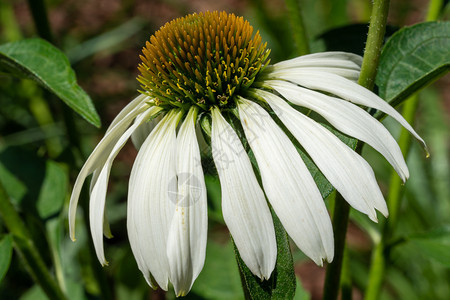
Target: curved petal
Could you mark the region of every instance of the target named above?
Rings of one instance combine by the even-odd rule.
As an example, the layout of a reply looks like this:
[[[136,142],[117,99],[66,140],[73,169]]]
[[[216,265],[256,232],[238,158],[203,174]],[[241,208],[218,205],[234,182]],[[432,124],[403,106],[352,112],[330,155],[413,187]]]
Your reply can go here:
[[[178,188],[177,193],[172,194],[176,205],[175,211],[169,233],[167,245],[167,253],[170,272],[169,277],[174,287],[177,296],[183,296],[187,294],[191,288],[193,283],[199,274],[203,267],[205,259],[207,236],[207,194],[201,162],[199,147],[197,141],[195,126],[196,114],[196,109],[191,109],[180,128],[177,138],[177,168]]]
[[[125,131],[114,146],[99,174],[95,184],[93,186],[90,197],[90,206],[89,211],[90,225],[92,237],[97,256],[97,257],[102,265],[108,265],[104,255],[103,242],[104,215],[105,201],[110,171],[113,161],[130,137],[133,132],[144,122],[160,109],[156,107],[152,107],[137,117],[133,125]]]
[[[276,262],[276,241],[272,217],[261,188],[258,183],[250,161],[237,135],[232,128],[221,115],[218,108],[213,108],[212,113],[212,125],[211,142],[213,158],[218,172],[222,191],[222,204],[223,216],[243,260],[253,274],[262,279],[269,279]]]
[[[410,125],[395,109],[382,99],[367,89],[352,81],[337,75],[323,72],[310,72],[307,74],[296,74],[295,76],[291,76],[288,74],[278,75],[275,79],[281,79],[293,82],[308,88],[328,92],[351,102],[380,110],[394,118],[418,140],[422,143],[428,154],[427,146],[423,140],[414,130]]]
[[[255,156],[260,170],[263,186],[269,201],[287,232],[301,250],[320,266],[323,260],[332,261],[334,255],[333,234],[331,222],[322,197],[312,177],[294,145],[263,108],[253,102],[240,98],[238,104],[240,119],[251,148]]]
[[[291,69],[289,68],[306,67],[334,67],[352,69],[356,70],[360,70],[362,63],[362,57],[358,55],[352,53],[344,52],[332,52],[324,52],[305,55],[301,56],[274,64],[277,69],[282,68]]]
[[[169,268],[166,250],[168,233],[175,209],[175,203],[169,196],[170,191],[176,191],[177,184],[175,160],[176,148],[176,136],[175,131],[179,120],[181,116],[180,112],[170,111],[151,133],[144,143],[139,151],[132,169],[129,183],[128,202],[127,209],[128,213],[127,220],[127,226],[131,247],[140,268],[149,283],[150,279],[149,271],[162,289],[167,290],[168,284]]]
[[[325,128],[311,119],[305,116],[288,105],[284,100],[273,94],[270,96],[266,94],[265,99],[277,115],[303,147],[321,171],[330,182],[354,208],[368,215],[372,220],[377,221],[375,208],[386,216],[388,215],[387,207],[382,194],[378,186],[372,169],[368,163],[359,155],[342,142],[333,134]]]
[[[360,71],[358,70],[348,68],[332,67],[321,66],[319,67],[310,67],[288,68],[273,68],[273,69],[268,76],[270,78],[284,77],[289,76],[293,77],[300,76],[306,76],[312,72],[320,72],[338,75],[355,82],[359,79]]]
[[[132,142],[134,146],[138,151],[150,133],[162,119],[162,115],[159,115],[153,119],[147,122],[146,122],[137,128],[133,133],[131,137]]]
[[[317,112],[330,122],[334,127],[344,133],[363,141],[371,146],[383,155],[394,168],[401,178],[404,183],[409,176],[409,172],[401,151],[396,141],[385,127],[368,113],[359,107],[346,101],[303,88],[284,81],[270,81],[270,85],[285,98],[294,104],[305,107]],[[257,91],[262,97],[270,93],[263,91]]]
[[[81,170],[75,182],[71,196],[69,207],[69,226],[70,236],[73,241],[75,241],[75,224],[76,210],[81,190],[86,177],[95,170],[102,167],[114,146],[131,123],[135,117],[149,108],[148,104],[143,104],[133,108],[127,115],[117,122],[115,126],[109,130],[98,144],[86,161]],[[92,181],[95,183],[97,176],[95,176]]]
[[[146,95],[140,94],[122,109],[113,120],[108,128],[106,132],[108,132],[119,122],[127,115],[131,112],[137,107],[145,103],[153,102],[152,101],[152,99]]]

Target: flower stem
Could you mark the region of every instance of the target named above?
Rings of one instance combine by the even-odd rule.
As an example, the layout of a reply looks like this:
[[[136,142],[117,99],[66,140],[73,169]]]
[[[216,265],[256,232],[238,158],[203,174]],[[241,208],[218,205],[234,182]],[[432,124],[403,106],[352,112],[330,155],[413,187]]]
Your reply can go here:
[[[341,272],[345,246],[345,239],[349,215],[350,207],[340,193],[336,193],[333,215],[333,230],[335,245],[335,252],[333,262],[327,265],[325,283],[323,298],[325,300],[337,299],[339,291],[340,284]]]
[[[40,37],[41,37],[52,43],[54,42],[53,35],[48,20],[47,12],[44,0],[28,0],[28,4],[30,8],[36,28]],[[113,299],[111,290],[107,280],[107,278],[101,266],[96,260],[95,250],[92,242],[88,242],[88,249],[90,266],[94,273],[101,292],[101,299]],[[75,122],[74,116],[72,110],[65,105],[62,105],[61,108],[63,116],[63,119],[70,145],[82,156],[82,152],[80,138]],[[81,197],[85,199],[80,201],[80,206],[82,206],[83,211],[88,212],[88,197],[87,192],[83,192]],[[88,232],[90,233],[90,229],[87,218],[82,219]],[[75,155],[70,161],[72,167],[75,167],[76,163]]]
[[[2,221],[6,227],[13,236],[14,246],[16,250],[24,261],[30,274],[36,283],[38,283],[49,298],[50,299],[67,299],[52,275],[49,272],[47,267],[42,259],[42,255],[38,251],[25,225],[19,215],[10,201],[8,196],[1,182],[0,183],[0,214],[2,218]]]
[[[307,37],[301,10],[299,0],[284,0],[287,8],[289,21],[290,21],[294,40],[296,45],[296,51],[298,55],[304,55],[310,53],[310,49],[308,39]]]
[[[53,44],[53,37],[48,20],[46,8],[44,0],[28,0],[28,5],[30,8],[36,28],[38,32],[39,36]]]
[[[375,300],[379,299],[389,253],[391,239],[398,222],[399,210],[401,206],[401,199],[404,191],[404,187],[401,183],[399,176],[393,171],[391,175],[390,184],[390,188],[387,200],[387,203],[390,215],[382,227],[382,236],[380,241],[376,245],[372,255],[371,266],[369,273],[369,279],[365,297],[365,300]],[[413,122],[418,103],[418,95],[417,93],[406,99],[403,109],[403,116],[407,122],[411,124]],[[407,157],[411,144],[411,137],[408,131],[404,128],[402,128],[399,139],[399,145],[402,152],[403,156]],[[426,21],[432,21],[437,19],[443,2],[442,0],[430,0],[429,5],[428,12],[426,17]]]
[[[358,83],[366,88],[371,90],[373,89],[380,55],[383,44],[389,7],[389,0],[375,0],[373,6],[367,40],[359,79]]]
[[[370,90],[374,88],[374,83],[385,32],[387,17],[389,9],[389,0],[375,0],[374,2],[364,56],[360,75],[358,83]],[[330,300],[334,300],[338,298],[342,266],[345,244],[345,239],[350,209],[348,204],[339,193],[337,193],[333,217],[333,226],[335,245],[335,256],[333,262],[327,265],[323,299]],[[359,142],[355,151],[360,154],[362,150],[363,143]]]
[[[426,21],[432,21],[437,20],[441,11],[441,9],[443,5],[443,0],[432,0],[429,2],[428,13],[427,11]]]
[[[387,200],[388,207],[390,214],[389,218],[382,224],[382,235],[380,240],[376,245],[372,255],[371,266],[369,273],[369,279],[367,289],[365,295],[365,300],[375,300],[379,298],[380,292],[384,277],[387,261],[389,257],[389,245],[398,221],[399,213],[404,187],[401,183],[400,177],[394,172],[392,172],[389,186],[390,188]],[[412,96],[405,102],[403,110],[403,115],[408,124],[413,122],[418,101],[418,96],[416,94]],[[409,133],[406,129],[402,128],[398,144],[400,147],[404,156],[406,157],[409,151],[411,143],[411,137]]]

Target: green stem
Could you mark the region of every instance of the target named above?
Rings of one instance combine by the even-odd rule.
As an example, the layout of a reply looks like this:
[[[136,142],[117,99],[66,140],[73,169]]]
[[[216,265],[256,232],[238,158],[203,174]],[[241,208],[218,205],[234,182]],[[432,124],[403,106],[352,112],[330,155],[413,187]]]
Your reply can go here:
[[[372,90],[373,88],[380,55],[383,43],[389,6],[389,0],[375,0],[372,12],[365,52],[364,55],[360,77],[358,83],[368,89]],[[350,209],[348,204],[344,200],[338,192],[333,215],[333,225],[335,245],[335,257],[332,263],[327,266],[323,299],[332,300],[337,299],[339,293],[342,264],[342,259],[345,246],[345,238]],[[358,144],[355,151],[360,154],[362,150],[363,143],[358,142]]]
[[[302,16],[302,13],[300,5],[299,0],[284,0],[287,8],[289,21],[290,21],[293,34],[294,42],[295,40],[297,53],[299,56],[311,53],[308,40],[306,33]]]
[[[35,245],[25,225],[20,217],[11,203],[7,194],[1,182],[0,183],[0,214],[6,227],[13,236],[14,246],[16,250],[24,261],[30,274],[36,283],[38,283],[46,294],[51,299],[67,299],[66,297],[53,277],[50,273]]]
[[[440,14],[442,6],[443,6],[443,0],[431,0],[429,3],[429,5],[427,15],[425,20],[428,21],[433,21],[437,20]]]
[[[50,27],[47,15],[47,12],[44,0],[28,0],[28,4],[30,8],[36,28],[38,32],[39,36],[53,44],[53,36]]]
[[[49,24],[45,4],[43,0],[27,0],[32,13],[35,25],[40,36],[50,42],[53,42],[53,36]],[[104,271],[101,266],[96,260],[95,251],[91,240],[89,243],[88,241],[89,253],[89,261],[92,269],[96,276],[102,295],[101,294],[102,299],[113,299],[111,290]],[[80,139],[80,135],[77,130],[72,110],[63,104],[61,108],[63,116],[63,120],[66,128],[68,138],[70,143],[81,156],[82,154]],[[85,212],[88,212],[88,201],[81,200],[80,204]],[[89,232],[88,218],[84,218],[84,224],[88,231]],[[72,167],[76,167],[75,159],[71,159]],[[87,194],[88,193],[83,193],[82,197]],[[88,199],[88,195],[83,198]]]
[[[381,239],[376,245],[372,255],[371,266],[369,273],[369,279],[365,297],[366,300],[375,300],[379,299],[380,294],[385,272],[387,260],[389,256],[389,247],[392,243],[391,239],[398,222],[399,212],[401,205],[401,199],[404,191],[404,187],[401,183],[399,176],[393,171],[391,177],[389,186],[390,188],[387,200],[387,203],[390,215],[382,227],[382,235]],[[418,94],[416,93],[405,102],[403,110],[403,116],[407,122],[411,124],[413,122],[418,103]],[[441,0],[430,0],[429,5],[428,12],[426,17],[426,21],[432,21],[438,18],[443,1]],[[399,140],[399,145],[405,158],[408,155],[411,144],[411,137],[409,133],[406,129],[402,128]]]
[[[383,44],[389,7],[389,0],[375,0],[373,6],[368,34],[360,76],[358,83],[363,86],[371,90],[373,89],[380,55]]]
[[[333,300],[338,298],[342,265],[344,255],[345,243],[345,238],[346,234],[350,208],[349,204],[345,200],[340,193],[336,193],[333,215],[333,230],[335,245],[335,252],[333,262],[327,265],[325,283],[323,298],[325,300]]]
[[[350,266],[350,257],[349,253],[348,248],[345,248],[344,251],[342,271],[340,286],[341,284],[341,299],[350,300],[352,299],[352,280]]]
[[[371,265],[369,273],[369,279],[367,289],[365,295],[365,300],[375,300],[379,299],[385,273],[387,261],[389,257],[389,246],[391,243],[392,236],[397,225],[399,216],[399,212],[401,205],[401,201],[404,190],[400,177],[399,177],[394,170],[391,175],[389,187],[390,187],[389,193],[387,199],[387,203],[390,215],[388,219],[382,224],[382,235],[380,240],[375,246],[371,260]],[[418,102],[418,96],[416,94],[412,96],[405,102],[403,110],[403,116],[408,123],[412,123],[413,122]],[[411,135],[406,129],[402,128],[398,144],[400,147],[404,156],[406,157],[409,151],[411,144]]]

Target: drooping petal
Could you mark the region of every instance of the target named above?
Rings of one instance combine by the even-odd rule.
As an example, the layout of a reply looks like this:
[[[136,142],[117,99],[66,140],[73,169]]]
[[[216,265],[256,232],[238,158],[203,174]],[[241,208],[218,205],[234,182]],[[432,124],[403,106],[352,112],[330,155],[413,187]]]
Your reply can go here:
[[[150,97],[142,94],[140,94],[122,109],[113,120],[108,128],[106,132],[108,132],[119,122],[127,115],[131,112],[137,107],[140,106],[145,103],[149,103],[153,101]]]
[[[262,279],[268,279],[273,271],[276,260],[276,241],[272,218],[262,190],[258,183],[248,156],[237,135],[220,113],[215,107],[212,111],[212,125],[211,142],[213,158],[218,172],[222,191],[222,204],[223,216],[241,256],[244,262],[255,275]]]
[[[283,68],[277,69],[279,68],[274,67],[268,76],[270,78],[285,77],[289,76],[293,77],[300,76],[306,76],[312,72],[319,72],[333,74],[340,76],[355,82],[359,79],[360,71],[355,69],[335,67],[309,67],[287,68]]]
[[[75,182],[71,196],[69,207],[69,224],[70,236],[73,241],[75,240],[75,224],[76,210],[81,190],[86,177],[96,169],[100,169],[103,165],[114,146],[131,123],[135,117],[149,108],[148,104],[145,103],[135,107],[119,121],[118,121],[114,127],[109,130],[98,144],[86,161],[81,170]],[[93,179],[94,185],[97,178],[96,175]]]
[[[308,67],[331,67],[344,68],[356,70],[360,70],[362,63],[362,57],[353,53],[343,52],[335,51],[337,52],[323,52],[305,55],[294,58],[293,59],[285,60],[275,64],[274,65],[277,69],[282,68],[291,69],[289,68]]]
[[[294,104],[305,107],[317,112],[330,122],[334,127],[344,133],[363,141],[371,146],[383,155],[394,168],[404,182],[409,176],[409,172],[399,146],[387,129],[383,125],[364,110],[357,106],[346,101],[303,88],[284,81],[268,81],[267,83],[287,99]],[[258,92],[262,97],[270,93],[259,90]]]
[[[332,261],[334,254],[333,235],[331,222],[322,197],[312,177],[294,145],[263,108],[253,102],[240,98],[238,105],[240,118],[246,137],[255,156],[260,170],[263,186],[269,201],[287,232],[301,250],[320,266],[323,260]]]
[[[137,128],[133,133],[131,137],[134,146],[138,151],[150,133],[162,119],[162,115],[160,115],[147,122],[146,122]]]
[[[308,88],[328,92],[351,102],[380,110],[394,118],[418,140],[422,143],[428,154],[428,150],[424,141],[414,130],[409,124],[395,109],[382,99],[367,89],[352,81],[337,75],[323,72],[310,72],[307,74],[296,74],[294,77],[287,74],[280,75],[272,79],[280,79],[287,80]]]
[[[91,191],[90,198],[90,206],[89,211],[90,225],[92,237],[97,256],[97,257],[102,265],[108,264],[104,256],[103,241],[104,215],[105,201],[110,171],[113,161],[130,137],[133,132],[148,119],[160,109],[156,107],[152,107],[137,117],[133,125],[125,131],[114,146],[101,170],[95,183]]]
[[[324,127],[313,120],[305,116],[291,107],[282,99],[275,95],[268,93],[265,97],[265,99],[280,119],[299,142],[310,156],[316,165],[330,182],[354,208],[368,215],[372,220],[377,221],[375,209],[379,210],[383,215],[388,216],[387,207],[382,194],[377,183],[372,169],[368,163],[359,155],[342,142],[333,134]]]
[[[203,267],[205,259],[207,235],[207,196],[206,189],[201,162],[201,158],[195,130],[196,110],[192,108],[180,128],[177,138],[177,168],[178,188],[177,192],[172,194],[173,198],[172,200],[176,202],[176,206],[168,238],[167,247],[167,253],[169,266],[170,270],[169,277],[174,287],[177,296],[183,296],[187,294],[191,288],[193,283],[199,274]]]
[[[168,285],[169,268],[166,250],[168,233],[175,209],[175,201],[169,196],[171,191],[177,191],[176,164],[175,156],[176,152],[176,127],[181,116],[180,112],[170,111],[151,133],[141,147],[132,168],[129,185],[127,212],[127,226],[131,247],[140,269],[150,284],[150,273],[161,288],[167,291]]]

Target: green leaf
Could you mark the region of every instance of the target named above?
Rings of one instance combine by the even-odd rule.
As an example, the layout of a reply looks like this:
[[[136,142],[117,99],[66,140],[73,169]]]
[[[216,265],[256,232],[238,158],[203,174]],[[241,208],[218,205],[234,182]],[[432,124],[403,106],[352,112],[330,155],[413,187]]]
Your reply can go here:
[[[241,258],[235,245],[235,249],[236,257],[241,275],[244,291],[247,299],[293,299],[295,295],[296,283],[293,260],[289,245],[288,237],[278,218],[272,213],[274,222],[277,244],[277,260],[275,268],[271,276],[268,280],[262,281],[250,271]]]
[[[381,55],[379,67],[376,82],[379,88],[379,93],[381,97],[389,102],[394,106],[398,105],[410,95],[438,78],[446,73],[450,70],[450,31],[450,22],[427,22],[404,28],[395,33],[385,46]]]
[[[60,211],[63,205],[67,190],[68,186],[68,170],[64,168],[59,164],[53,161],[47,160],[46,165],[45,177],[41,187],[39,197],[36,204],[38,213],[41,218],[45,219],[56,213]]]
[[[409,238],[410,245],[414,247],[421,253],[450,268],[450,227],[446,227],[441,229],[429,232],[429,233]]]
[[[293,300],[310,300],[311,298],[311,296],[308,291],[306,291],[302,285],[301,281],[297,278],[296,282],[297,282],[296,288],[296,292],[294,297]]]
[[[54,46],[42,39],[28,39],[0,45],[0,71],[6,72],[19,77],[32,79],[56,95],[70,107],[78,113],[89,122],[95,126],[100,127],[100,119],[90,98],[82,88],[77,84],[75,75],[66,56]]]
[[[68,170],[60,164],[56,162],[38,157],[32,151],[26,151],[19,147],[8,147],[0,152],[0,179],[5,185],[5,189],[11,197],[14,204],[18,205],[25,211],[39,215],[42,219],[46,219],[51,216],[60,211],[64,203],[68,187]]]
[[[12,243],[12,239],[10,235],[6,235],[0,242],[0,282],[2,281],[7,272],[8,271],[11,260],[12,254],[12,247],[13,249]]]
[[[235,299],[242,299],[243,297],[238,271],[235,263],[232,244],[228,243],[224,245],[212,241],[208,241],[206,252],[206,257],[205,266],[193,286],[191,291],[186,298],[196,299],[200,296],[205,299],[214,299],[218,300]]]

